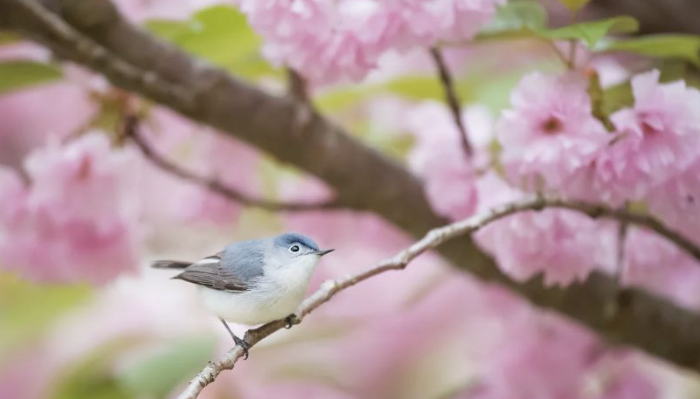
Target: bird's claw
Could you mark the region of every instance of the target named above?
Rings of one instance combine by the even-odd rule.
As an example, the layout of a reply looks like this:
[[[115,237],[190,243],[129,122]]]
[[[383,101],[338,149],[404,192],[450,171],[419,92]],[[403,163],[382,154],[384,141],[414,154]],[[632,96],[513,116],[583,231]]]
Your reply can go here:
[[[285,318],[285,327],[286,329],[290,329],[293,325],[297,324],[297,317],[295,314],[291,314]]]
[[[251,346],[249,343],[244,340],[239,338],[234,335],[233,337],[234,339],[235,344],[239,346],[243,349],[244,356],[244,360],[247,360],[249,356],[249,348],[250,350]]]

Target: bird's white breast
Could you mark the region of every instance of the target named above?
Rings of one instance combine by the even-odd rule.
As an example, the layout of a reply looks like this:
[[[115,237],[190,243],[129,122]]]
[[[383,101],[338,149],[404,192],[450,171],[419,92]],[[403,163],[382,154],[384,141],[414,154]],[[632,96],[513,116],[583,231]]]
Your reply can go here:
[[[319,256],[302,256],[293,262],[275,270],[266,270],[264,275],[250,291],[234,292],[216,290],[204,287],[200,287],[201,298],[206,309],[225,320],[236,323],[250,325],[256,325],[283,318],[294,312],[305,296],[310,278],[319,260]]]

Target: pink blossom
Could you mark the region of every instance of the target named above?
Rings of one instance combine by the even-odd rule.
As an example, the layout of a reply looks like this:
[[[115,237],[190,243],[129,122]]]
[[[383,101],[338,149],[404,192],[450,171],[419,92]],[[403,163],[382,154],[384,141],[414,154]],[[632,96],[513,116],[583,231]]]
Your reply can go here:
[[[496,5],[501,4],[503,0],[393,0],[389,1],[365,0],[346,0],[340,1],[318,0],[236,0],[242,11],[248,15],[250,24],[266,39],[264,53],[274,61],[286,64],[302,72],[315,82],[328,83],[349,77],[354,80],[359,80],[376,67],[379,56],[392,49],[403,49],[434,44],[438,40],[470,39],[481,26],[493,16]]]
[[[561,284],[565,285],[584,278],[595,269],[610,270],[614,268],[616,256],[617,230],[614,223],[597,221],[577,212],[557,209],[548,209],[540,212],[531,211],[518,213],[493,222],[482,229],[475,234],[476,242],[495,257],[501,269],[518,280],[526,280],[539,273],[544,273],[545,282],[549,284]],[[509,185],[501,178],[494,173],[488,173],[476,181],[480,197],[478,212],[482,213],[494,208],[523,198],[525,194]]]
[[[0,265],[13,269],[34,280],[67,282],[86,281],[104,283],[123,271],[133,269],[136,263],[139,250],[138,204],[133,190],[135,174],[129,172],[134,159],[130,151],[112,151],[105,136],[93,133],[61,147],[54,143],[32,153],[25,162],[25,169],[31,185],[24,185],[16,174],[3,170],[0,188],[0,202],[6,204],[0,214]]]
[[[618,366],[619,369],[614,371],[611,376],[602,376],[603,383],[601,388],[602,392],[598,398],[603,399],[653,399],[662,397],[657,386],[651,380],[648,375],[639,370],[639,367],[629,366],[623,364],[622,367]]]
[[[87,92],[80,87],[66,82],[62,82],[24,89],[16,92],[0,95],[0,165],[19,167],[24,157],[33,149],[44,143],[48,136],[52,136],[56,138],[64,138],[75,132],[86,125],[94,114],[96,109]]]
[[[541,212],[528,211],[516,214],[491,223],[476,234],[477,242],[496,258],[499,265],[507,274],[520,281],[526,280],[539,273],[544,273],[544,279],[547,284],[558,284],[567,285],[577,280],[584,279],[593,269],[611,269],[614,257],[615,230],[583,215],[569,210],[545,210]]]
[[[581,398],[583,377],[595,364],[601,351],[590,335],[576,326],[560,321],[536,318],[510,323],[509,329],[512,333],[496,350],[486,356],[481,384],[475,397],[501,399],[568,399]]]
[[[700,264],[695,259],[672,243],[655,233],[650,231],[634,228],[628,232],[625,243],[624,261],[621,279],[624,284],[639,286],[668,297],[681,305],[695,309],[700,308]]]
[[[601,199],[618,203],[626,199],[635,200],[642,199],[649,189],[684,171],[700,156],[700,91],[687,87],[683,81],[666,84],[658,84],[659,71],[653,71],[636,76],[631,80],[635,101],[634,108],[619,111],[611,117],[619,134],[596,160],[596,190]]]
[[[668,225],[689,237],[700,244],[700,160],[696,162],[680,174],[671,178],[662,184],[652,188],[647,197],[649,206],[653,214],[659,216]]]
[[[415,135],[417,140],[409,156],[409,164],[412,170],[422,178],[426,193],[431,204],[437,212],[452,219],[460,219],[471,215],[475,210],[477,205],[476,176],[473,157],[469,158],[466,154],[460,140],[460,133],[457,129],[450,113],[445,105],[435,102],[426,102],[414,108],[407,117],[406,127]]]
[[[533,73],[523,78],[511,95],[512,108],[504,111],[496,127],[498,139],[503,148],[502,160],[509,178],[512,182],[529,190],[559,189],[566,185],[574,172],[590,163],[609,138],[602,123],[592,116],[590,99],[587,93],[587,82],[584,77],[573,73],[558,76]]]
[[[476,186],[478,191],[479,197],[477,212],[481,213],[489,211],[496,207],[501,206],[514,201],[524,199],[527,194],[512,186],[493,170],[492,170],[479,177],[476,182]]]

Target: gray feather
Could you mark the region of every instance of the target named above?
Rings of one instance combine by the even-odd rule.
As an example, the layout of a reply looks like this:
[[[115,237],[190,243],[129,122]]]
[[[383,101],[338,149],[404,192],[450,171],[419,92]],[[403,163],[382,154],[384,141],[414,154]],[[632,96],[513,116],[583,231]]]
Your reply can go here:
[[[234,274],[238,276],[244,281],[253,281],[264,275],[264,261],[266,249],[270,246],[269,240],[251,240],[230,245],[223,251],[221,263],[222,267]]]
[[[253,288],[259,277],[263,276],[264,250],[267,244],[265,240],[252,240],[231,245],[218,254],[205,258],[187,267],[184,272],[174,277],[192,283],[214,289],[234,292],[247,291]]]
[[[151,266],[152,268],[163,269],[184,269],[193,263],[191,262],[174,261],[168,260],[160,260],[152,263]]]

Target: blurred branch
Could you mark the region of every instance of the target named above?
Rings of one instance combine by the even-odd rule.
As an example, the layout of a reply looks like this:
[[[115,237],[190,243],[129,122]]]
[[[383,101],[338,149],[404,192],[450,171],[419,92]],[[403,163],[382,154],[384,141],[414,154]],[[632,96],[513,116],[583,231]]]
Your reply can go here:
[[[672,231],[656,220],[646,215],[610,208],[602,205],[579,202],[569,202],[553,199],[535,198],[511,203],[471,217],[464,220],[431,230],[421,239],[392,257],[362,272],[339,279],[326,281],[318,290],[304,301],[296,310],[294,324],[300,324],[307,315],[342,291],[372,277],[389,271],[404,269],[412,260],[429,250],[434,249],[447,241],[466,234],[471,234],[493,222],[513,214],[525,211],[539,211],[549,208],[562,208],[581,212],[593,218],[608,218],[651,229],[672,241],[700,261],[700,249],[691,244],[689,240]],[[206,386],[213,382],[223,370],[230,370],[244,354],[243,347],[235,346],[220,359],[210,363],[191,381],[183,392],[179,395],[177,399],[195,399]],[[252,347],[265,338],[286,326],[286,319],[281,319],[247,331],[244,338]],[[624,306],[622,294],[612,307],[595,309],[596,312],[606,313],[605,317],[613,319],[621,317],[618,313],[628,311]]]
[[[584,9],[584,16],[597,18],[617,16],[622,14],[634,16],[639,21],[643,33],[683,33],[700,34],[700,26],[697,19],[700,14],[700,2],[695,0],[594,0]]]
[[[309,103],[308,85],[306,81],[303,76],[296,71],[290,67],[286,68],[288,83],[288,94],[293,97],[303,102]]]
[[[343,129],[312,110],[302,125],[295,127],[300,111],[309,111],[308,106],[288,96],[276,97],[190,56],[178,49],[157,39],[126,21],[108,0],[40,0],[0,0],[0,27],[23,34],[48,47],[57,57],[84,65],[105,76],[115,85],[140,94],[195,120],[213,126],[221,132],[245,141],[278,158],[317,176],[334,188],[341,202],[352,209],[373,212],[417,238],[447,221],[431,209],[419,180],[400,165],[355,139]],[[478,248],[471,239],[449,241],[440,247],[440,253],[458,267],[485,281],[497,283],[521,295],[532,303],[576,320],[611,342],[638,348],[683,367],[700,371],[700,316],[645,291],[620,287],[614,278],[597,272],[591,273],[587,280],[563,288],[547,286],[541,277],[524,283],[513,281],[500,270],[492,259]]]
[[[258,208],[270,211],[285,211],[289,212],[306,211],[313,211],[335,209],[343,206],[337,201],[328,201],[313,203],[280,202],[254,198],[234,188],[227,186],[215,179],[200,176],[184,169],[160,155],[146,140],[139,131],[139,118],[133,115],[126,115],[123,120],[124,135],[135,144],[149,161],[164,171],[183,179],[204,187],[217,193],[228,199],[246,206]]]
[[[31,18],[38,30],[31,29],[26,30],[21,26],[17,27],[20,32],[31,37],[45,42],[49,47],[65,45],[75,48],[75,53],[80,55],[81,62],[95,68],[99,67],[106,75],[119,76],[123,79],[154,92],[161,96],[172,98],[186,106],[192,106],[193,99],[187,89],[173,84],[163,79],[156,73],[141,70],[115,56],[89,38],[79,33],[63,20],[54,14],[46,10],[39,1],[24,0],[12,1],[13,5],[19,11]],[[2,12],[0,16],[0,28],[5,23],[4,19],[12,16],[10,12]],[[5,1],[0,1],[1,5]]]
[[[295,109],[294,119],[290,126],[290,134],[293,136],[299,136],[303,135],[303,129],[306,128],[312,119],[314,111],[312,102],[309,94],[307,81],[304,77],[291,67],[286,67],[287,79],[287,94],[293,99],[301,105]]]
[[[455,124],[459,132],[461,144],[467,157],[470,158],[472,154],[472,148],[469,140],[468,133],[463,121],[460,103],[449,68],[445,60],[441,51],[438,47],[430,47],[430,54],[437,69],[439,78],[442,84],[445,95],[446,101],[452,115]]]

